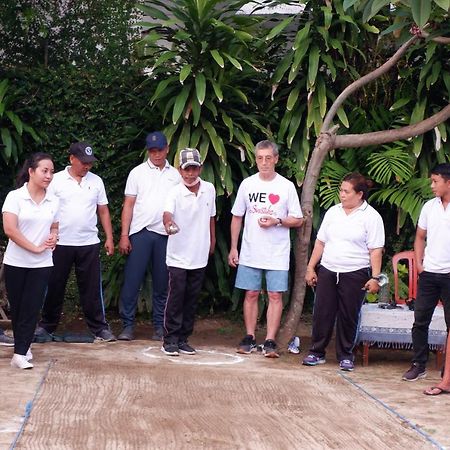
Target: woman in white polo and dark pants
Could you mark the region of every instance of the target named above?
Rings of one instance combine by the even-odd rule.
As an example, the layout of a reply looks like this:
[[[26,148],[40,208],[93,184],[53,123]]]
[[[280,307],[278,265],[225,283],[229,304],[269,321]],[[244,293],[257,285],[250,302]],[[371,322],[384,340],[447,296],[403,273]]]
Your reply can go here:
[[[11,361],[11,366],[23,369],[31,369],[34,365],[29,361],[33,358],[30,349],[39,313],[42,306],[51,270],[53,265],[52,252],[57,242],[58,234],[57,212],[59,203],[57,198],[47,194],[47,188],[53,177],[54,169],[53,162],[50,155],[43,153],[34,153],[25,163],[17,178],[17,189],[8,193],[2,208],[4,233],[8,236],[9,240],[3,261],[5,270],[5,283],[11,310],[12,326],[15,340],[14,355]]]
[[[360,173],[351,173],[344,177],[339,192],[341,202],[328,210],[320,227],[312,254],[308,264],[305,278],[308,285],[316,286],[313,319],[312,341],[309,353],[302,361],[304,365],[311,366],[325,363],[325,352],[332,335],[335,322],[336,322],[336,354],[341,370],[352,371],[354,367],[353,349],[355,344],[360,311],[366,291],[374,293],[379,289],[376,276],[380,275],[383,249],[385,238],[383,221],[379,213],[366,202],[369,185],[367,180]],[[316,267],[320,261],[321,265],[316,274]]]

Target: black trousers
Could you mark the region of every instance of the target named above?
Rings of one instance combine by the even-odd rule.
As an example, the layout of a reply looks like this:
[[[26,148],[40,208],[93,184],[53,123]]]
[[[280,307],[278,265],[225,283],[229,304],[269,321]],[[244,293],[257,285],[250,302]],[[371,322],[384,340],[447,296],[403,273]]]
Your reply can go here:
[[[419,276],[417,298],[414,303],[414,323],[412,329],[412,338],[414,355],[413,362],[422,367],[425,367],[428,360],[429,347],[428,346],[428,333],[433,314],[439,300],[442,300],[447,330],[450,328],[450,273],[446,274],[441,274],[423,271]]]
[[[54,268],[49,281],[47,293],[42,311],[42,317],[39,325],[51,333],[55,331],[59,323],[63,308],[65,290],[72,266],[74,266],[80,301],[87,325],[91,331],[95,335],[104,329],[109,328],[105,315],[101,277],[100,260],[99,254],[100,243],[86,246],[67,246],[57,245],[53,253]]]
[[[164,314],[164,343],[169,344],[177,344],[180,342],[185,342],[192,333],[194,328],[194,323],[197,306],[198,297],[200,293],[204,278],[205,268],[195,269],[190,270],[173,267],[168,267],[169,275],[168,297]]]
[[[14,335],[15,348],[14,351],[16,354],[25,355],[32,342],[37,321],[44,299],[46,290],[52,267],[34,268],[24,268],[7,265],[5,263],[5,283],[11,310],[12,327]]]
[[[336,356],[339,361],[346,359],[353,360],[353,350],[355,345],[360,312],[364,299],[365,293],[362,289],[369,278],[369,269],[365,268],[353,272],[341,273],[332,272],[323,267],[319,267],[313,315],[312,343],[310,353],[320,357],[324,357],[328,345],[332,336],[334,325],[336,321]]]

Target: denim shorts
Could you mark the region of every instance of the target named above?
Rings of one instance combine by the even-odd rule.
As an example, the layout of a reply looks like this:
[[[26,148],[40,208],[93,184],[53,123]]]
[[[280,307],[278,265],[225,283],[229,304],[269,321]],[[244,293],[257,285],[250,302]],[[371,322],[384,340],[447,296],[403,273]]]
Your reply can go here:
[[[238,268],[235,284],[235,287],[241,289],[255,291],[261,290],[262,286],[262,279],[264,273],[265,275],[267,292],[284,292],[288,290],[288,270],[267,270],[250,267],[240,264]]]

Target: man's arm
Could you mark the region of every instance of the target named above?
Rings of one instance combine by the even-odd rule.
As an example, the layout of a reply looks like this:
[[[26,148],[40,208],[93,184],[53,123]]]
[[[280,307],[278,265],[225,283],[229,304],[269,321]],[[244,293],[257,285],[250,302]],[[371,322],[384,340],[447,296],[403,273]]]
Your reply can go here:
[[[423,264],[424,254],[426,243],[426,239],[427,231],[417,226],[414,244],[414,253],[417,270],[419,274],[424,271]]]
[[[215,230],[216,222],[215,217],[211,217],[210,220],[210,249],[209,253],[211,256],[214,252],[216,243],[216,234]]]
[[[124,255],[129,254],[132,248],[130,243],[129,236],[130,226],[133,214],[133,210],[136,200],[136,196],[125,196],[121,216],[121,234],[119,242],[119,252]]]
[[[114,248],[113,233],[110,214],[109,209],[107,205],[97,205],[97,212],[104,231],[106,238],[104,246],[106,251],[106,255],[110,256],[114,254]]]
[[[231,267],[236,267],[239,262],[239,256],[237,248],[240,230],[241,230],[243,217],[241,216],[235,216],[233,215],[230,228],[231,236],[231,242],[230,251],[228,257],[228,262]]]
[[[270,216],[263,216],[259,218],[258,223],[262,228],[267,228],[279,225],[288,228],[294,228],[299,227],[304,223],[304,218],[298,218],[289,216],[282,218],[278,218]]]

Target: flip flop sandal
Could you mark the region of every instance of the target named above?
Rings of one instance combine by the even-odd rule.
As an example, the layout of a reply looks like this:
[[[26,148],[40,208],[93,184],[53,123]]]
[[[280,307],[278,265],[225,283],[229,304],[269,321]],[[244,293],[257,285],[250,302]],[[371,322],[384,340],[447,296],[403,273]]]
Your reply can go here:
[[[450,394],[450,391],[448,390],[443,389],[436,386],[434,386],[429,388],[422,393],[426,394],[424,395],[435,396],[442,394]],[[436,390],[439,392],[430,392],[434,390]]]

